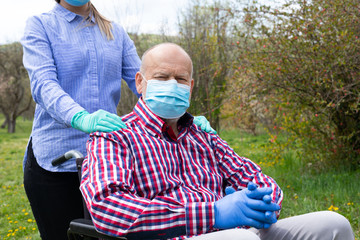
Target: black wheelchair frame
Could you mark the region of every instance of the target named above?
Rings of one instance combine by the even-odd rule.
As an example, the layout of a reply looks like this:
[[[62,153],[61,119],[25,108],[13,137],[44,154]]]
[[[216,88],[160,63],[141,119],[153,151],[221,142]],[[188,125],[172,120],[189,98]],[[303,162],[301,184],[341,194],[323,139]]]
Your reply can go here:
[[[79,219],[75,219],[70,222],[69,227],[67,233],[69,240],[93,240],[97,239],[112,240],[127,240],[127,238],[121,237],[114,237],[107,235],[101,233],[96,230],[94,226],[89,213],[87,209],[83,198],[83,202],[84,218]],[[78,172],[79,180],[81,180],[81,174],[82,164],[84,159],[83,155],[79,152],[75,150],[72,150],[67,152],[63,155],[52,161],[52,165],[55,166],[59,165],[68,160],[74,158],[76,159],[76,165]]]
[[[173,238],[179,236],[183,233],[181,228],[176,228],[169,231],[159,232],[153,232],[149,231],[145,232],[130,233],[125,236],[127,237],[115,237],[111,236],[98,232],[94,226],[84,200],[82,199],[83,204],[84,218],[79,219],[75,219],[70,222],[67,234],[69,240],[95,240],[99,239],[110,240],[131,240],[140,239],[144,240],[165,239]],[[83,155],[79,152],[75,150],[72,150],[67,152],[63,155],[52,161],[52,166],[57,166],[70,159],[75,158],[77,167],[79,180],[81,181],[82,165],[84,159]]]

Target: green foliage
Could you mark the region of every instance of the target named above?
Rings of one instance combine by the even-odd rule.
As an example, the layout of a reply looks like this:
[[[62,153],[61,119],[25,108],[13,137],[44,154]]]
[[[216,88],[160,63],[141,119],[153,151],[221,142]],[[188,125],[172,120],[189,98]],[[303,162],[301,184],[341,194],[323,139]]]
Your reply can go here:
[[[188,52],[193,62],[193,77],[195,82],[192,94],[191,105],[189,111],[193,114],[205,115],[210,122],[212,127],[219,131],[220,107],[224,99],[224,94],[226,86],[226,82],[231,71],[232,54],[229,50],[229,40],[228,36],[229,22],[232,17],[231,12],[226,12],[219,10],[227,4],[216,1],[213,5],[209,5],[204,1],[193,1],[190,5],[184,12],[179,26],[180,32],[179,44]]]
[[[240,44],[239,51],[241,56],[238,65],[242,66],[241,72],[251,79],[257,96],[261,101],[266,95],[266,100],[272,99],[272,112],[276,112],[276,126],[289,134],[289,139],[299,141],[297,147],[301,147],[308,161],[313,161],[322,166],[346,166],[352,168],[360,168],[360,30],[359,26],[360,20],[359,2],[354,0],[341,1],[337,0],[317,0],[315,1],[289,1],[281,7],[253,6],[246,9],[243,21],[246,25],[247,29],[237,29],[237,37],[243,41],[247,40],[249,44],[245,45]],[[284,150],[283,146],[277,145],[280,151]]]
[[[355,233],[355,239],[360,240],[360,223],[359,219],[360,211],[360,182],[358,181],[360,174],[359,170],[350,172],[343,169],[324,171],[312,174],[317,167],[311,164],[307,164],[302,161],[303,155],[299,155],[295,147],[288,146],[288,150],[281,153],[279,159],[273,158],[269,155],[269,142],[274,138],[275,134],[262,133],[255,137],[249,133],[240,132],[236,129],[227,129],[221,132],[221,137],[228,142],[233,149],[241,156],[248,157],[261,166],[264,173],[274,178],[282,189],[284,193],[284,198],[280,218],[285,218],[291,216],[317,211],[329,210],[338,212],[347,218],[350,222]],[[289,142],[286,136],[280,134],[276,136],[276,141],[283,143]],[[297,144],[295,140],[292,144]]]

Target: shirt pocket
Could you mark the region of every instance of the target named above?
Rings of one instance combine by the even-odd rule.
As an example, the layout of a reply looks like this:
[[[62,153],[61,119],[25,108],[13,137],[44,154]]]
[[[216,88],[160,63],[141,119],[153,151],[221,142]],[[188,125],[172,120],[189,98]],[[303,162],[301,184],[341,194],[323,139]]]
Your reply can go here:
[[[119,47],[113,44],[108,44],[103,46],[102,50],[103,51],[98,54],[101,56],[101,63],[104,70],[104,77],[105,75],[107,80],[117,80],[117,81],[121,80],[122,76],[122,49]]]

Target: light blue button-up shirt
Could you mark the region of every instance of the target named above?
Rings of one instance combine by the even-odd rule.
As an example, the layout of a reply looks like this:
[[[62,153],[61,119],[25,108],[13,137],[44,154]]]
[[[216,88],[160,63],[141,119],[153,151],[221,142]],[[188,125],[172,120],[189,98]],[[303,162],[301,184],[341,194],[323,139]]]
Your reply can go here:
[[[81,17],[57,4],[52,11],[28,19],[24,35],[21,41],[24,49],[23,63],[29,74],[32,93],[36,106],[31,136],[33,151],[40,166],[47,170],[57,172],[76,171],[75,161],[68,161],[57,167],[51,165],[52,160],[70,150],[75,149],[85,154],[86,145],[89,135],[71,127],[71,120],[74,114],[84,109],[90,113],[94,112],[100,108],[112,113],[116,113],[116,108],[120,99],[121,79],[125,80],[132,91],[136,93],[135,80],[135,75],[139,68],[141,63],[133,43],[122,27],[113,23],[113,33],[115,40],[108,40],[100,31],[97,25],[91,26],[83,22],[83,17]],[[24,162],[26,161],[27,153],[25,153]]]

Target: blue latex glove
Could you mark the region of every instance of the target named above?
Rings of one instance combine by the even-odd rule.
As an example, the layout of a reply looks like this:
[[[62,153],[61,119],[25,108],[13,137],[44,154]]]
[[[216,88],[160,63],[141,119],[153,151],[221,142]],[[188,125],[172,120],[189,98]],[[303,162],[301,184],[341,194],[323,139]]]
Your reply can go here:
[[[249,184],[247,189],[240,191],[236,191],[215,202],[215,223],[214,228],[225,229],[234,228],[240,226],[247,226],[254,227],[259,229],[264,227],[265,224],[269,224],[265,227],[267,227],[277,221],[272,216],[272,212],[280,210],[280,206],[274,203],[269,202],[268,200],[272,192],[272,188],[256,188],[256,184]]]
[[[217,133],[211,126],[208,120],[203,116],[195,116],[193,122],[194,124],[198,126],[204,131],[208,133],[211,132],[215,134],[217,134]]]
[[[265,211],[265,218],[269,220],[270,222],[274,223],[278,222],[277,221],[276,215],[274,211]],[[252,191],[257,189],[257,185],[255,183],[251,182],[249,182],[248,185],[248,190]],[[262,197],[262,199],[265,203],[270,204],[271,202],[271,197],[270,195],[266,195]],[[272,225],[268,223],[264,223],[264,227],[262,227],[266,229],[268,228]]]
[[[265,214],[265,218],[274,223],[278,221],[277,220],[276,215],[274,211],[266,211]],[[234,187],[228,186],[225,190],[225,194],[228,195],[233,193],[237,191],[233,188]],[[248,190],[252,191],[256,189],[257,187],[257,185],[252,182],[249,182],[248,186]],[[268,204],[271,203],[271,196],[269,195],[265,195],[262,199],[264,202]],[[266,229],[270,227],[272,225],[268,223],[264,223],[264,228]]]
[[[265,217],[269,220],[274,223],[278,221],[277,220],[275,212],[267,211],[265,213]],[[229,186],[225,188],[225,194],[228,195],[233,193],[237,191],[233,188],[234,187]],[[257,187],[255,183],[250,182],[248,185],[248,190],[253,191],[251,190],[255,190]],[[268,204],[271,203],[271,197],[270,195],[266,195],[263,197],[263,201]],[[268,228],[272,225],[268,223],[264,223],[264,227],[262,227],[266,229]]]
[[[91,114],[84,110],[77,113],[73,116],[71,123],[72,127],[87,133],[96,132],[94,131],[109,132],[114,131],[123,128],[128,128],[122,121],[120,117],[115,114],[113,114],[101,109]]]

